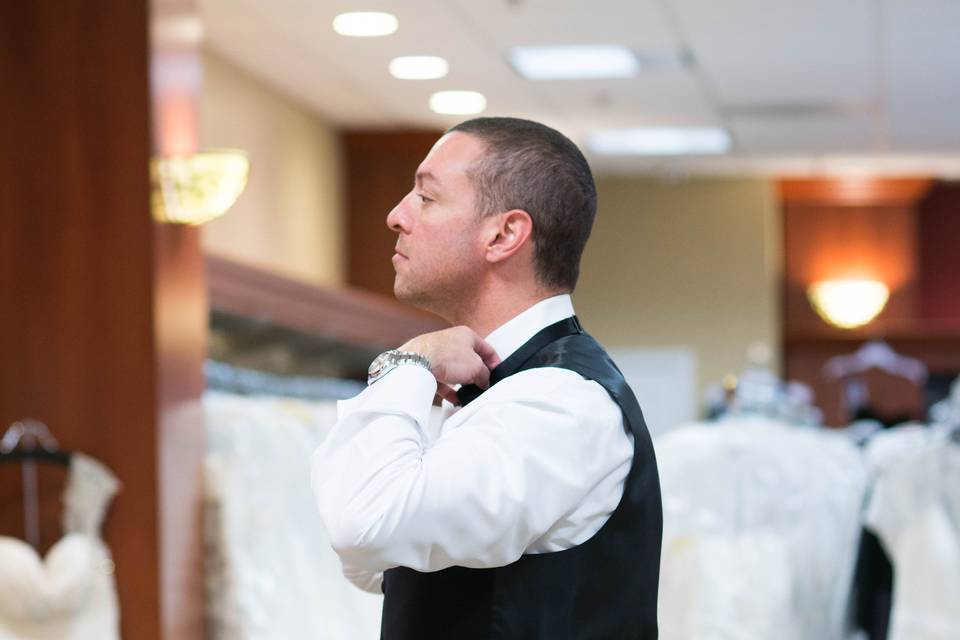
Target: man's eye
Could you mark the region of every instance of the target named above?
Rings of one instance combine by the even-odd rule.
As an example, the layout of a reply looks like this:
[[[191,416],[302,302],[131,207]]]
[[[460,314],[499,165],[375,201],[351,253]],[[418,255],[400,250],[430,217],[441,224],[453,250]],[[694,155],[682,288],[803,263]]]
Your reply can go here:
[[[433,200],[423,194],[416,194],[421,200],[422,203],[432,202]]]

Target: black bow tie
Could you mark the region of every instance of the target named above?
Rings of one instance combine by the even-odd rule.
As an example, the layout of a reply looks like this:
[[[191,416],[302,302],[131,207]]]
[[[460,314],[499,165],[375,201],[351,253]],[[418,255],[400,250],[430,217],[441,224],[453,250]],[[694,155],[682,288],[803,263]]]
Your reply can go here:
[[[583,328],[576,316],[572,316],[544,328],[491,371],[490,380],[491,387],[501,380],[517,372],[538,352],[549,344],[559,339],[572,334],[583,333]],[[456,392],[460,406],[465,406],[481,395],[486,390],[472,384],[462,386]]]
[[[460,406],[465,406],[481,395],[485,391],[476,385],[470,384],[468,385],[464,385],[459,388],[456,393]]]

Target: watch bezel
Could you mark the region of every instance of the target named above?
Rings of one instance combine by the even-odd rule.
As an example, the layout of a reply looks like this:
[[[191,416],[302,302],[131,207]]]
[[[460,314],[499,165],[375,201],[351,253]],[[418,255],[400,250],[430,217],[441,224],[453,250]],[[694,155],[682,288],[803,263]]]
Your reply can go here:
[[[370,366],[368,369],[368,382],[375,380],[380,374],[382,374],[390,359],[390,356],[394,354],[396,350],[389,350],[380,354],[372,361]]]

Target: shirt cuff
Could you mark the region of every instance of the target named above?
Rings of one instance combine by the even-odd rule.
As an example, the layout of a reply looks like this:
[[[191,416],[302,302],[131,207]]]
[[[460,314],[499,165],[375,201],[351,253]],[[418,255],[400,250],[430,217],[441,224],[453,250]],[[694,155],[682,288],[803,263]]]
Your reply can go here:
[[[437,382],[432,373],[424,367],[416,364],[402,364],[397,366],[353,398],[337,402],[338,421],[356,412],[369,412],[406,415],[414,419],[424,430],[428,426],[433,401],[437,388]]]

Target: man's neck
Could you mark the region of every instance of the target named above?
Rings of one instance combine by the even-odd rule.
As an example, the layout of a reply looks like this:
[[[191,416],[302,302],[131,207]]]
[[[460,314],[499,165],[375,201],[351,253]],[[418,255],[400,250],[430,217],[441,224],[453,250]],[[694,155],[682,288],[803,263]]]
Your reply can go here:
[[[509,293],[493,288],[486,288],[487,294],[482,294],[468,305],[454,313],[448,319],[454,326],[463,325],[469,327],[480,336],[485,337],[510,320],[541,301],[548,298],[566,292],[540,289],[524,292],[517,292]]]

